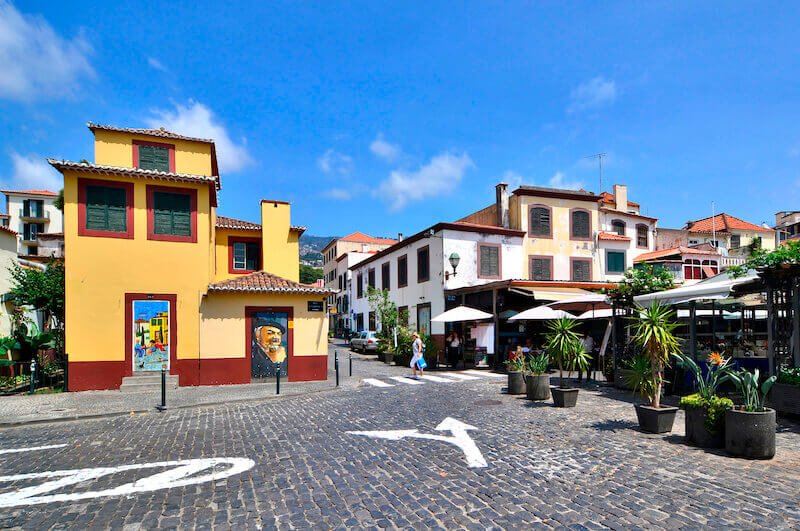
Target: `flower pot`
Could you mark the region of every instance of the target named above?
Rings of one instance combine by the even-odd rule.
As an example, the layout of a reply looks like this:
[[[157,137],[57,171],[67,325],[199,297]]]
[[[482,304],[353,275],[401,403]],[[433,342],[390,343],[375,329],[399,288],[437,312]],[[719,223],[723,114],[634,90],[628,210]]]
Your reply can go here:
[[[558,407],[569,408],[576,406],[579,389],[575,388],[570,388],[552,387],[551,390],[552,393],[554,406]]]
[[[750,412],[734,409],[727,410],[725,416],[725,448],[728,453],[735,456],[757,459],[771,459],[775,454],[776,412],[768,407],[764,412]]]
[[[641,431],[658,434],[671,432],[678,407],[664,406],[657,408],[647,405],[636,405],[635,407]]]
[[[775,383],[771,390],[771,406],[777,411],[783,413],[800,414],[800,386],[793,385],[782,383]]]
[[[520,371],[508,371],[508,394],[513,395],[526,394],[526,389],[525,382],[523,373]]]
[[[542,375],[528,375],[525,377],[527,397],[530,400],[546,400],[550,398],[550,394],[549,375],[544,374]]]
[[[685,412],[685,439],[687,443],[696,446],[706,448],[721,448],[725,446],[725,416],[720,416],[711,430],[706,420],[706,409],[701,407],[686,407]]]

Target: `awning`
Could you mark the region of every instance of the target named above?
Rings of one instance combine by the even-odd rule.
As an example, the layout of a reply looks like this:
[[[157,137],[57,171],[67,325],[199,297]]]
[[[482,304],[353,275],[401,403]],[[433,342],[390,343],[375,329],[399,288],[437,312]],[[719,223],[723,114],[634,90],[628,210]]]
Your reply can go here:
[[[726,274],[720,274],[690,286],[686,286],[664,291],[647,294],[634,297],[634,302],[643,306],[649,306],[656,302],[662,304],[671,305],[700,300],[715,300],[729,298],[734,287],[758,281],[758,275],[751,274],[738,278],[731,278]]]
[[[580,295],[548,304],[551,308],[574,312],[585,312],[585,311],[610,308],[610,302],[607,295],[603,294],[588,293],[584,295]]]
[[[603,308],[605,309],[589,310],[579,315],[577,319],[581,320],[600,319],[606,319],[612,317],[612,309],[608,308]]]
[[[510,318],[509,321],[526,320],[552,320],[564,317],[572,318],[574,316],[562,310],[556,310],[548,306],[539,306],[524,311]]]
[[[467,306],[460,306],[447,311],[431,319],[432,322],[451,322],[474,321],[493,318],[493,315]]]
[[[594,295],[590,292],[579,288],[565,287],[551,287],[541,288],[535,287],[513,286],[510,291],[521,293],[534,297],[535,300],[552,301],[560,301],[573,299],[579,296],[590,295]]]

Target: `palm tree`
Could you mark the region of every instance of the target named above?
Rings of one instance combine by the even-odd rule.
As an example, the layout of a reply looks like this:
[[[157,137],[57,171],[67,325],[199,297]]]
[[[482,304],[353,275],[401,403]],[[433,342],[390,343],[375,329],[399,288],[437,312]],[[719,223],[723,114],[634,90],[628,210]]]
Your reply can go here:
[[[656,303],[646,309],[637,305],[633,319],[633,342],[642,349],[650,364],[652,381],[651,386],[652,392],[651,403],[652,408],[660,408],[660,398],[664,380],[663,372],[668,363],[671,353],[680,353],[680,340],[672,333],[679,324],[671,320],[673,312],[670,307]]]
[[[545,337],[545,346],[547,351],[557,363],[559,368],[559,386],[563,388],[563,369],[573,370],[578,369],[585,370],[588,366],[589,357],[585,352],[580,338],[576,330],[579,322],[566,316],[549,322],[547,326],[549,330]]]

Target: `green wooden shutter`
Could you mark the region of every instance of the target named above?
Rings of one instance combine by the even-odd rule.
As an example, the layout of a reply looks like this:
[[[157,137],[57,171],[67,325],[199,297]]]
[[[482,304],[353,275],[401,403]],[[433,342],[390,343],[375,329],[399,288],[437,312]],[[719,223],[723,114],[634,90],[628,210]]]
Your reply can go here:
[[[155,234],[159,234],[181,236],[191,236],[191,199],[189,194],[181,193],[159,192],[153,192],[153,217],[154,223],[153,230]]]
[[[86,229],[116,232],[127,232],[127,192],[124,188],[100,186],[86,186]]]
[[[156,170],[166,172],[170,172],[169,157],[169,149],[162,147],[142,145],[138,145],[139,163],[139,169]]]
[[[624,272],[625,268],[625,252],[618,252],[608,251],[607,254],[607,271],[610,273],[619,273]]]
[[[172,194],[160,192],[153,192],[153,215],[154,221],[153,232],[156,234],[172,235]]]
[[[86,186],[86,228],[92,230],[108,230],[108,224],[106,200],[106,187],[98,186]]]
[[[173,234],[180,236],[191,236],[191,200],[189,194],[171,194],[173,197],[172,226]]]
[[[106,188],[107,208],[107,230],[118,232],[127,232],[127,213],[126,190],[122,188]]]

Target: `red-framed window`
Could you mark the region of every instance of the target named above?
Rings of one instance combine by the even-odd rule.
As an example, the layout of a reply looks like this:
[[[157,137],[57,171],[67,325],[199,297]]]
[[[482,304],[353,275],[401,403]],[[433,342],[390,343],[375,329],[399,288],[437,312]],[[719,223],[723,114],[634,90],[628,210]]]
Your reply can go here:
[[[261,270],[261,238],[235,237],[229,237],[228,240],[229,273],[239,274],[250,273]]]
[[[78,235],[83,236],[133,239],[134,235],[133,207],[134,195],[133,183],[129,183],[78,178]]]
[[[175,146],[171,144],[162,143],[138,140],[133,140],[132,144],[133,154],[133,167],[141,169],[168,172],[175,172]]]
[[[192,189],[147,185],[147,204],[148,240],[197,243],[197,189]]]

